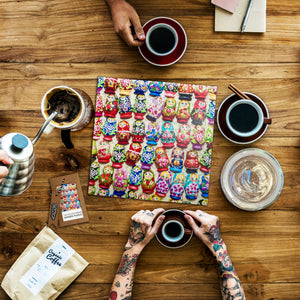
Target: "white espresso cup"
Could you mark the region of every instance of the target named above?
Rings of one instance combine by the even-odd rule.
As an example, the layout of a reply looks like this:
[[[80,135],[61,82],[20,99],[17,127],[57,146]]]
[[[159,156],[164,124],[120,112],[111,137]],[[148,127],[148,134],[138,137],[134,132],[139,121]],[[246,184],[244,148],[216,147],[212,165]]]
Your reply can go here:
[[[265,118],[262,110],[260,106],[255,102],[251,100],[246,99],[242,99],[232,103],[229,107],[226,113],[226,123],[230,131],[236,135],[240,137],[249,137],[254,135],[259,132],[263,125],[264,124],[270,124],[271,119]]]
[[[184,227],[183,227],[182,223],[177,220],[170,220],[163,224],[162,231],[162,235],[166,241],[167,240],[169,242],[175,243],[179,241],[183,238],[185,231]]]
[[[146,45],[150,52],[157,56],[165,56],[173,52],[176,47],[178,43],[178,36],[176,30],[171,26],[167,24],[163,23],[159,23],[152,26],[148,31],[146,35],[146,42],[145,40]]]
[[[83,128],[88,125],[92,118],[93,106],[89,97],[86,93],[81,90],[72,88],[64,85],[60,85],[62,86],[57,86],[50,89],[45,93],[42,99],[41,104],[41,111],[44,118],[47,119],[51,113],[51,108],[49,102],[52,96],[59,92],[63,91],[72,96],[76,102],[77,101],[78,112],[69,122],[68,120],[64,121],[57,121],[57,117],[60,112],[58,114],[49,124],[46,128],[44,132],[48,135],[54,128],[58,128],[63,130],[67,130],[69,129],[73,131],[79,130]]]

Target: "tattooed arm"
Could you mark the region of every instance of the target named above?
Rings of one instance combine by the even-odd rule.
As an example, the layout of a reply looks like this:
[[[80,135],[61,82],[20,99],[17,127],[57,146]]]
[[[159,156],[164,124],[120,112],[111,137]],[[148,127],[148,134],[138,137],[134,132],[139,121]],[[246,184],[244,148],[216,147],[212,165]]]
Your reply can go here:
[[[211,215],[199,210],[196,211],[185,211],[186,215],[185,216],[194,231],[195,235],[199,237],[202,242],[208,247],[216,259],[217,267],[219,275],[220,285],[222,295],[224,300],[246,300],[244,293],[241,283],[229,257],[226,246],[221,236],[220,230],[219,221],[218,217]],[[195,220],[200,222],[201,224],[199,227],[196,223]]]
[[[150,241],[155,235],[157,231],[165,217],[166,216],[159,216],[155,222],[153,226],[152,225],[154,219],[165,210],[161,208],[159,208],[152,211],[152,212],[148,210],[144,211],[142,210],[137,213],[131,217],[130,226],[130,234],[123,253],[120,264],[114,279],[111,289],[110,296],[109,300],[131,300],[134,274],[137,261],[140,254],[144,248]]]

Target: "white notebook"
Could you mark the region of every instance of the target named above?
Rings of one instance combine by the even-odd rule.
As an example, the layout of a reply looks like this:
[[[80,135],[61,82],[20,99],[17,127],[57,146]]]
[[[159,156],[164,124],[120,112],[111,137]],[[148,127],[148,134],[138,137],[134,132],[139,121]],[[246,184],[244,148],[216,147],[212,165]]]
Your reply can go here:
[[[248,6],[249,0],[239,0],[238,4],[233,14],[226,11],[218,7],[215,7],[215,31],[232,32],[240,32],[242,23]],[[266,0],[254,0],[253,3],[245,30],[245,32],[256,32],[260,33],[266,31]]]

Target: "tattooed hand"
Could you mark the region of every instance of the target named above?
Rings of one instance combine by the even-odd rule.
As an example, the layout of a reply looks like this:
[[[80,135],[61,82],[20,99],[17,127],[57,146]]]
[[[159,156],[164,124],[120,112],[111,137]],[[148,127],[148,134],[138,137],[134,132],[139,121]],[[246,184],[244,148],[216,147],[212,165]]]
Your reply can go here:
[[[219,277],[221,290],[222,295],[224,300],[246,300],[244,293],[241,283],[237,274],[232,264],[231,260],[227,251],[227,248],[221,236],[220,230],[219,221],[218,217],[213,215],[208,214],[200,210],[194,211],[196,212],[187,210],[185,217],[193,229],[194,232],[210,250],[216,259],[217,267],[219,273]],[[201,223],[198,226],[197,221]]]
[[[159,208],[152,211],[146,210],[147,211],[142,210],[133,215],[130,222],[130,232],[129,236],[128,241],[125,247],[125,250],[131,249],[132,247],[137,246],[142,250],[150,241],[154,236],[158,230],[163,221],[166,216],[159,216],[153,226],[152,224],[154,219],[164,211],[164,208]]]
[[[123,253],[120,264],[114,279],[111,290],[109,300],[127,300],[131,299],[133,285],[133,281],[136,265],[140,254],[144,247],[147,245],[157,232],[165,217],[166,216],[159,216],[153,225],[154,219],[165,210],[161,208],[159,208],[152,211],[146,210],[147,211],[142,210],[137,213],[131,218],[130,227],[130,234]]]
[[[215,255],[217,251],[223,243],[222,237],[221,236],[218,217],[213,215],[208,214],[200,210],[195,211],[191,211],[187,210],[188,211],[183,211],[187,214],[185,217],[193,229],[194,232],[211,251]],[[200,225],[197,224],[196,221],[200,222]]]

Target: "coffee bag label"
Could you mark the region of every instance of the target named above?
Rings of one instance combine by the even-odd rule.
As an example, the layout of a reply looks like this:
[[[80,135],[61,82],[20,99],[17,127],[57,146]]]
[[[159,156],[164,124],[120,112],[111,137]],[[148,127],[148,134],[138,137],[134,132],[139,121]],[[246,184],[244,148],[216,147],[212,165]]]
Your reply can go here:
[[[20,281],[33,295],[37,295],[40,291],[48,282],[63,266],[72,256],[76,252],[60,238],[58,238],[47,250],[36,262],[24,275],[20,280]]]

